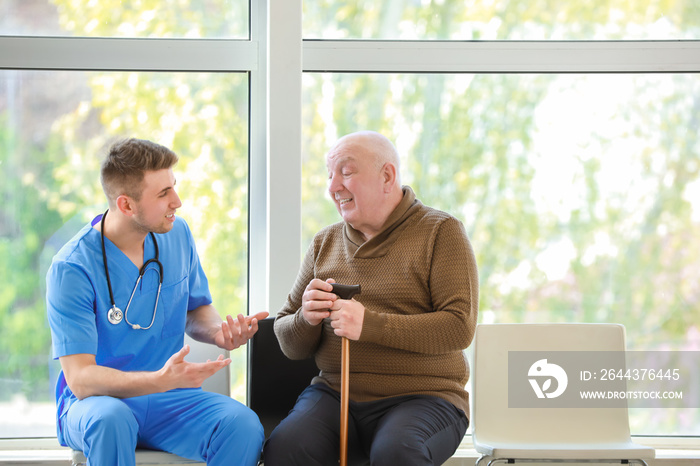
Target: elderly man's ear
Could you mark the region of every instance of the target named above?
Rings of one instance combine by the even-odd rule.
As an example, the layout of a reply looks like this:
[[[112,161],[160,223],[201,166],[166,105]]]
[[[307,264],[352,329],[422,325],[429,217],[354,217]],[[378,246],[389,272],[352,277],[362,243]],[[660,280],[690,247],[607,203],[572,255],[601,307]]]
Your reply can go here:
[[[382,168],[382,172],[384,179],[384,189],[385,193],[389,193],[394,186],[396,179],[396,168],[393,164],[389,163],[385,163]]]

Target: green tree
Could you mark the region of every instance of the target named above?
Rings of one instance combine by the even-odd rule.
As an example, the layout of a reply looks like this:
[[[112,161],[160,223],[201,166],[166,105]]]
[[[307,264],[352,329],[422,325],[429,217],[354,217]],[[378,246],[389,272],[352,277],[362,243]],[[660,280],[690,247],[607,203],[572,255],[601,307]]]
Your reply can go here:
[[[3,355],[3,363],[0,367],[0,380],[9,382],[9,386],[0,386],[0,400],[4,400],[18,392],[35,399],[48,399],[51,392],[48,386],[36,382],[48,380],[49,376],[48,360],[50,335],[46,322],[40,259],[45,243],[53,233],[53,227],[61,221],[58,215],[52,211],[43,199],[45,190],[53,186],[51,175],[52,162],[45,153],[29,145],[24,145],[6,113],[0,117],[0,165],[5,175],[0,191],[5,207],[0,212],[0,253],[4,259],[0,271],[0,279],[4,285],[0,288],[0,320],[3,324],[0,328],[0,350]],[[33,162],[25,163],[24,156]]]

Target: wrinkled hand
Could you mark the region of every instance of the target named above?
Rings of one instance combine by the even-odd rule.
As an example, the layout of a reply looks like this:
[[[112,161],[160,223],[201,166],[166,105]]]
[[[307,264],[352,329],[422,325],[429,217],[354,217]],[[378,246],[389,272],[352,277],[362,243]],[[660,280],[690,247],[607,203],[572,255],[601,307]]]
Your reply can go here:
[[[191,351],[189,345],[185,345],[181,350],[171,356],[159,372],[162,387],[169,389],[182,388],[195,388],[200,387],[205,380],[224,367],[231,363],[231,359],[221,355],[214,361],[209,361],[201,363],[191,363],[184,360],[185,356]]]
[[[269,313],[263,311],[251,316],[244,316],[240,313],[235,320],[231,315],[226,315],[226,321],[221,322],[221,327],[216,333],[214,337],[214,341],[217,346],[223,349],[229,350],[233,350],[245,344],[258,330],[258,321],[267,317]]]
[[[359,340],[361,334],[364,319],[365,307],[353,298],[352,300],[337,299],[330,308],[330,313],[331,325],[334,329],[334,333],[339,336],[347,338],[351,340]]]
[[[331,283],[336,283],[332,278],[325,281],[318,279],[313,279],[307,286],[302,297],[302,315],[308,323],[314,326],[319,324],[326,318],[330,317],[330,308],[338,298],[336,294],[332,292],[332,288]]]

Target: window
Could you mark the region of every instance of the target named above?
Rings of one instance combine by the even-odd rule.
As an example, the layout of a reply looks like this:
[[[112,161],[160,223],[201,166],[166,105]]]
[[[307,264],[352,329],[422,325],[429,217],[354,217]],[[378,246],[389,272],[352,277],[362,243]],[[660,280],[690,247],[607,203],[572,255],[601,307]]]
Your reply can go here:
[[[172,148],[181,158],[174,170],[183,204],[179,212],[190,223],[218,311],[223,315],[245,313],[248,300],[248,235],[249,73],[237,72],[130,71],[133,66],[124,66],[128,71],[28,70],[0,69],[0,168],[4,205],[0,212],[0,251],[5,259],[0,266],[0,274],[6,281],[0,299],[0,427],[0,438],[55,436],[55,407],[53,389],[61,365],[51,357],[51,338],[46,318],[45,275],[54,253],[86,223],[107,208],[99,181],[99,162],[110,144],[120,137],[139,137],[154,140]],[[62,1],[7,2],[3,7],[12,14],[3,17],[4,24],[23,24],[30,21],[37,26],[53,24],[63,32],[79,34],[71,9],[84,6]],[[233,351],[232,395],[245,402],[246,352]],[[190,10],[150,19],[149,23],[154,30],[170,28],[173,14],[189,24],[198,17]],[[121,16],[113,16],[105,2],[94,2],[88,14],[128,22],[130,13],[126,7]],[[147,44],[125,48],[121,56],[137,55]]]
[[[183,205],[179,213],[190,223],[217,308],[223,315],[239,313],[246,306],[247,220],[247,75],[238,74],[29,72],[0,71],[0,97],[9,104],[2,111],[2,155],[3,199],[1,254],[10,260],[3,261],[2,274],[9,284],[0,308],[2,319],[0,346],[3,352],[0,382],[0,430],[8,436],[53,435],[53,416],[44,417],[45,411],[53,411],[53,388],[60,366],[50,358],[50,335],[45,316],[44,278],[52,257],[82,226],[107,208],[99,182],[100,160],[109,143],[117,137],[130,136],[150,138],[173,148],[181,156],[175,172]],[[244,400],[245,352],[233,352],[236,362],[233,367],[235,395]],[[29,402],[42,417],[7,415]],[[29,430],[18,429],[17,421]]]
[[[31,36],[58,36],[145,38],[224,38],[243,39],[249,36],[248,2],[244,0],[192,0],[185,2],[170,0],[145,2],[112,0],[78,2],[67,0],[5,0],[0,8],[0,32],[4,35]]]
[[[694,351],[699,337],[698,294],[700,247],[694,239],[700,232],[700,166],[696,152],[700,140],[692,129],[700,104],[700,76],[684,74],[546,74],[373,74],[307,73],[304,80],[304,158],[303,237],[306,245],[321,227],[341,220],[326,193],[325,151],[341,135],[364,128],[375,128],[395,141],[402,158],[402,182],[411,186],[422,203],[453,213],[465,224],[476,254],[480,277],[480,322],[615,322],[625,324],[630,351]],[[700,420],[692,414],[698,410],[655,409],[652,422],[648,410],[632,410],[631,421],[634,434],[656,435],[700,433]]]
[[[457,0],[391,0],[380,2],[368,0],[304,2],[304,37],[310,39],[451,40],[669,40],[700,38],[698,6],[691,0],[679,0],[668,2],[649,0],[629,3],[623,0],[597,0],[586,2],[553,2],[545,0],[495,0],[486,2]]]
[[[616,321],[626,325],[629,350],[697,351],[699,328],[696,277],[693,271],[700,250],[691,241],[699,227],[697,138],[692,130],[700,105],[695,97],[700,87],[698,41],[667,42],[671,39],[700,38],[700,11],[688,2],[571,2],[553,7],[547,2],[392,1],[380,3],[359,0],[351,2],[304,2],[303,149],[302,236],[305,247],[320,227],[341,220],[326,193],[325,152],[339,136],[362,129],[379,130],[394,140],[402,157],[402,176],[423,202],[454,214],[464,222],[475,249],[480,272],[480,322]],[[631,409],[630,426],[635,435],[700,435],[698,409]]]

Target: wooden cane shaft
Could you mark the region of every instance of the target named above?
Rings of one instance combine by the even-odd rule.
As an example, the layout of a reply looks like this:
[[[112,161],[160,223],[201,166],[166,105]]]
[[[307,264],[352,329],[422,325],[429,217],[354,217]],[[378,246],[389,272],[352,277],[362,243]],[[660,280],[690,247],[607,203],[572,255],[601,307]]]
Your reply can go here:
[[[347,466],[348,421],[349,413],[349,340],[346,338],[342,338],[341,363],[341,381],[340,402],[341,406],[340,421],[340,466]]]

